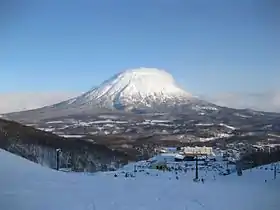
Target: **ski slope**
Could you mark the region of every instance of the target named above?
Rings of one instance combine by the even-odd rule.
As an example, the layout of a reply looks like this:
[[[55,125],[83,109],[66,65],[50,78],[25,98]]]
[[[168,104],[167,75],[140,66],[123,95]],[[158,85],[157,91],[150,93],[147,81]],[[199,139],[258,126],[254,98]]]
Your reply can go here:
[[[117,171],[118,177],[113,177],[116,172],[98,173],[91,175],[79,173],[66,173],[54,171],[31,162],[2,150],[0,150],[0,160],[1,165],[0,172],[1,176],[0,183],[0,209],[7,210],[174,210],[198,210],[202,209],[213,210],[280,210],[280,173],[275,181],[273,178],[273,171],[256,169],[244,172],[243,176],[239,177],[235,174],[227,176],[219,176],[214,180],[206,178],[205,183],[196,183],[192,181],[193,173],[179,174],[175,175],[175,172],[161,172],[153,170],[136,173],[136,177],[124,177],[123,172],[128,171],[134,166],[131,164],[121,170]],[[175,176],[179,177],[178,181]],[[263,182],[266,178],[267,182]]]

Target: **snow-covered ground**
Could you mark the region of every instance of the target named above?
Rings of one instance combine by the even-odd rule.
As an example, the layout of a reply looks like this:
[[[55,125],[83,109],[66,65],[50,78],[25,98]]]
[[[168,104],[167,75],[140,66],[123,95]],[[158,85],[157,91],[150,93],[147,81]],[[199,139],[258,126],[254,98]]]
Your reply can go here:
[[[278,173],[277,179],[273,181],[273,173],[268,165],[269,170],[259,169],[255,169],[247,171],[240,177],[235,174],[224,176],[217,176],[215,180],[210,178],[213,174],[210,172],[206,172],[204,185],[201,181],[197,183],[192,181],[194,174],[192,170],[186,173],[180,172],[161,172],[156,170],[144,169],[137,172],[131,171],[136,177],[125,177],[124,173],[135,167],[133,163],[116,172],[97,173],[92,175],[77,173],[67,173],[54,171],[23,159],[0,149],[0,159],[1,163],[0,172],[1,176],[0,183],[0,209],[7,210],[198,210],[202,209],[213,210],[279,210],[280,204],[280,174]],[[207,173],[211,174],[208,179]],[[113,176],[117,173],[117,177]]]

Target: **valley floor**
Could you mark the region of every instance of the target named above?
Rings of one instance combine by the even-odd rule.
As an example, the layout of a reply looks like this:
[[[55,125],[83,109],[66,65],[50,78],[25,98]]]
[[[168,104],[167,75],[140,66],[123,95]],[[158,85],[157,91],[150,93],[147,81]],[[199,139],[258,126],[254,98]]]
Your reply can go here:
[[[209,210],[276,210],[280,209],[280,172],[277,178],[273,181],[273,173],[268,165],[269,170],[260,169],[246,170],[240,178],[235,173],[227,176],[217,176],[214,180],[211,172],[205,174],[205,182],[193,182],[193,172],[175,174],[175,172],[161,172],[154,170],[139,172],[135,173],[136,177],[127,177],[121,172],[129,169],[123,169],[117,172],[98,173],[91,175],[76,173],[65,173],[50,170],[4,151],[0,149],[0,173],[1,177],[0,182],[0,209],[7,210],[174,210],[198,210],[202,209]],[[117,173],[117,177],[113,176]],[[174,178],[178,175],[178,179]]]

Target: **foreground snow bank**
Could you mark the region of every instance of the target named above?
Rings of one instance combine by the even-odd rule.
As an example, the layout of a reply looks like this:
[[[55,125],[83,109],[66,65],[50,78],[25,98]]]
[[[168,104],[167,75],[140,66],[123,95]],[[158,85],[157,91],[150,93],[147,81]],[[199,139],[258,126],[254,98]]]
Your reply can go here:
[[[271,171],[256,170],[245,172],[243,177],[239,177],[232,175],[224,177],[220,177],[215,181],[207,181],[203,184],[193,182],[191,176],[181,176],[178,180],[174,178],[174,174],[166,172],[157,174],[157,176],[148,176],[144,173],[138,175],[134,178],[126,178],[123,176],[114,177],[114,173],[100,173],[92,175],[59,172],[44,168],[38,165],[4,151],[0,149],[0,173],[1,177],[0,182],[0,209],[7,210],[174,210],[197,210],[201,209],[214,210],[261,210],[265,209],[272,210],[279,210],[280,204],[280,176],[278,180],[272,180],[273,176]],[[267,182],[263,182],[266,178]]]

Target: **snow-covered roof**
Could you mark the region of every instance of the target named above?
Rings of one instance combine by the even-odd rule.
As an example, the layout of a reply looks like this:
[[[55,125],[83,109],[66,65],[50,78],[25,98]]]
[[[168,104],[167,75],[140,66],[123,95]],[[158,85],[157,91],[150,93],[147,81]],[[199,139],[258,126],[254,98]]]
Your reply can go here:
[[[173,161],[176,159],[174,158],[180,159],[184,159],[184,156],[176,153],[163,153],[161,154],[160,154],[151,158],[151,159],[148,160],[153,161]]]

